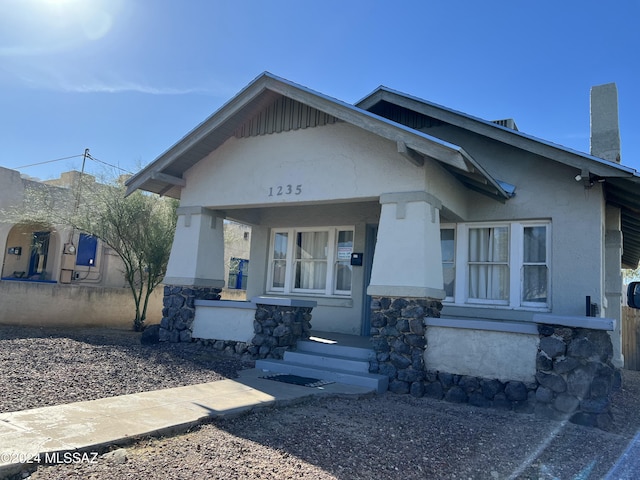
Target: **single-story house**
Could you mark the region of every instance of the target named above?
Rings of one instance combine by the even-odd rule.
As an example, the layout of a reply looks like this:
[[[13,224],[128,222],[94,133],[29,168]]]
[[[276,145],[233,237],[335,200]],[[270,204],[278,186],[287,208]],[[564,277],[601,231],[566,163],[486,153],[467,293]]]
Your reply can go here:
[[[590,356],[571,344],[585,331],[608,334],[587,339],[590,345],[605,343],[598,372],[622,366],[620,327],[622,286],[621,267],[636,267],[640,256],[640,175],[621,164],[617,114],[617,89],[611,84],[592,88],[592,153],[583,153],[519,132],[513,120],[487,121],[382,86],[353,106],[265,72],[178,142],[127,182],[129,192],[140,189],[180,199],[179,219],[165,282],[164,339],[191,340],[200,321],[218,323],[210,337],[252,344],[259,357],[282,357],[282,338],[270,342],[263,337],[270,327],[252,323],[266,316],[265,307],[292,308],[303,326],[284,325],[275,336],[308,336],[308,318],[314,330],[371,338],[376,354],[369,362],[369,372],[389,377],[389,389],[422,394],[439,390],[471,400],[480,387],[459,386],[460,378],[498,379],[504,386],[497,392],[516,404],[536,396],[559,411],[589,398],[589,394],[567,391],[568,376]],[[222,221],[228,219],[251,226],[250,269],[246,291],[254,313],[247,314],[241,305],[220,305],[211,300],[225,284]],[[504,392],[508,381],[518,382],[518,394]],[[195,314],[183,313],[182,305],[194,306]],[[558,376],[566,385],[550,384]]]

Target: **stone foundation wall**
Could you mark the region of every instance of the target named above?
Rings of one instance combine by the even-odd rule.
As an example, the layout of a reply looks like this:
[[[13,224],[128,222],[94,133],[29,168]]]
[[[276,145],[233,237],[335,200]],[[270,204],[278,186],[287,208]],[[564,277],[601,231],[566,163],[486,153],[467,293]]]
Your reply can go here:
[[[254,323],[254,336],[251,342],[247,343],[230,340],[206,339],[198,340],[204,345],[208,345],[225,354],[240,356],[243,361],[248,361],[267,358],[282,359],[286,350],[294,350],[299,339],[309,338],[309,332],[311,328],[311,314],[312,308],[288,306],[257,304]]]
[[[311,328],[311,314],[312,308],[291,306],[257,304],[254,325],[255,335],[248,350],[255,359],[273,358],[282,359],[285,351],[294,349],[298,340],[309,338],[309,332]]]
[[[196,287],[174,286],[168,285],[164,287],[164,293],[162,315],[162,319],[160,325],[159,337],[160,341],[177,342],[190,342],[192,339],[192,329],[195,316],[195,307],[194,302],[196,299],[209,300],[219,300],[221,289],[217,288],[203,287]]]
[[[610,396],[612,391],[621,386],[621,374],[612,363],[613,347],[609,334],[605,331],[549,325],[539,325],[540,345],[537,360],[537,370],[536,379],[538,384],[535,397],[536,402],[535,409],[538,414],[555,419],[569,418],[572,423],[605,428],[611,424]]]
[[[282,359],[285,351],[294,349],[298,340],[308,338],[311,327],[312,307],[295,306],[296,302],[281,302],[275,299],[273,304],[256,303],[255,319],[253,323],[255,335],[250,343],[223,339],[197,339],[203,344],[230,355],[238,355],[244,360],[253,360],[267,358]],[[178,286],[165,286],[162,317],[159,333],[159,340],[171,342],[191,342],[195,315],[195,300],[220,300],[220,288],[198,288]],[[284,305],[280,303],[293,303],[294,305]]]
[[[371,338],[372,346],[376,354],[376,360],[370,363],[370,372],[389,376],[389,390],[396,393],[410,393],[416,396],[422,396],[424,392],[425,369],[424,360],[424,349],[426,345],[424,317],[439,317],[442,304],[437,300],[402,298],[374,297],[372,303],[371,326]]]
[[[201,345],[210,347],[219,352],[225,355],[239,357],[244,362],[249,363],[257,358],[248,350],[253,346],[249,343],[230,340],[202,339],[197,339]]]
[[[370,372],[389,376],[389,390],[395,393],[407,393],[419,397],[426,396],[458,403],[467,403],[480,407],[491,407],[530,413],[557,420],[569,419],[571,422],[606,429],[611,422],[610,395],[621,382],[620,372],[612,364],[613,349],[611,339],[606,331],[550,325],[538,325],[540,342],[537,356],[535,381],[529,382],[496,380],[430,370],[423,360],[426,343],[424,317],[440,317],[441,303],[434,300],[383,298],[374,298],[371,317],[371,342],[377,358],[370,363]]]

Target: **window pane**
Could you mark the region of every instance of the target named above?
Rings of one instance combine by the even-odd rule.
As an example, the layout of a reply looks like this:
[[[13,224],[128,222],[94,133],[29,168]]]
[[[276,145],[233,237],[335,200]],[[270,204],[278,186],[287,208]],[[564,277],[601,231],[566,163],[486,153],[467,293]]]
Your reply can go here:
[[[455,272],[453,266],[449,264],[443,265],[444,289],[447,297],[453,297],[454,295]]]
[[[548,274],[548,270],[546,266],[536,265],[525,265],[523,268],[523,283],[522,302],[534,302],[545,303],[547,302]]]
[[[536,226],[534,227],[524,227],[524,262],[529,263],[546,263],[546,226]]]
[[[287,233],[276,233],[274,238],[274,242],[273,259],[285,259],[287,251],[288,235]]]
[[[299,232],[297,235],[296,259],[327,259],[328,231],[323,232]]]
[[[454,262],[454,253],[455,249],[454,238],[454,229],[444,229],[440,230],[441,238],[442,262]]]
[[[509,267],[508,263],[509,251],[509,227],[473,228],[469,230],[469,298],[508,301],[509,293]]]
[[[341,262],[336,263],[336,282],[335,289],[338,291],[351,291],[351,281],[352,267],[349,262]]]
[[[509,242],[508,227],[481,228],[473,228],[469,230],[469,260],[472,262],[507,262],[508,258],[508,248]]]
[[[469,270],[469,297],[476,299],[499,300],[508,300],[509,270],[507,265],[470,265]]]
[[[454,296],[455,272],[454,264],[455,258],[455,229],[441,229],[440,233],[441,239],[441,249],[442,259],[443,277],[444,283],[443,287],[445,291],[446,297],[450,298]]]
[[[272,288],[284,288],[285,281],[286,267],[286,260],[275,260],[273,266],[273,271]]]
[[[338,231],[336,256],[338,261],[350,260],[353,249],[353,239],[354,231]]]
[[[295,284],[295,288],[315,290],[323,290],[326,288],[327,262],[308,260],[300,260],[296,262]]]

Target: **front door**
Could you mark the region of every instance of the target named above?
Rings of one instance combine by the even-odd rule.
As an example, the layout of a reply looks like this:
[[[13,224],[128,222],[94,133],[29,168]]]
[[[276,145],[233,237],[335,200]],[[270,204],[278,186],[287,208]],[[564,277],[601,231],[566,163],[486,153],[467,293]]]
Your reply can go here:
[[[378,225],[367,225],[366,230],[364,261],[364,286],[362,314],[363,318],[361,334],[363,336],[370,336],[371,318],[371,297],[366,292],[370,281],[378,229]]]

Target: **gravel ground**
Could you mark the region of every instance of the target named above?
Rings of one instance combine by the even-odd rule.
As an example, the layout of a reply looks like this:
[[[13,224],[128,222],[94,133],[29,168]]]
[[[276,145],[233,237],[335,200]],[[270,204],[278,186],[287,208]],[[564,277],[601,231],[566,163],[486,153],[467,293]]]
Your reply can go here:
[[[238,360],[217,356],[212,349],[203,347],[196,343],[188,344],[176,344],[140,345],[140,334],[132,331],[91,328],[83,329],[49,329],[0,326],[0,412],[6,412],[101,398],[213,381],[235,377],[242,365]]]
[[[218,420],[173,437],[140,439],[135,443],[113,447],[100,455],[95,463],[43,466],[31,474],[31,479],[181,479],[185,478],[248,479],[577,479],[604,479],[640,429],[640,372],[623,371],[623,388],[614,396],[614,425],[610,432],[540,419],[534,416],[390,394],[352,398],[321,398],[282,408],[261,410],[234,418]],[[241,364],[212,354],[211,350],[192,345],[140,346],[136,333],[104,330],[64,331],[0,327],[0,392],[0,411],[14,410],[207,381],[233,376]],[[640,471],[622,478],[639,478]]]

